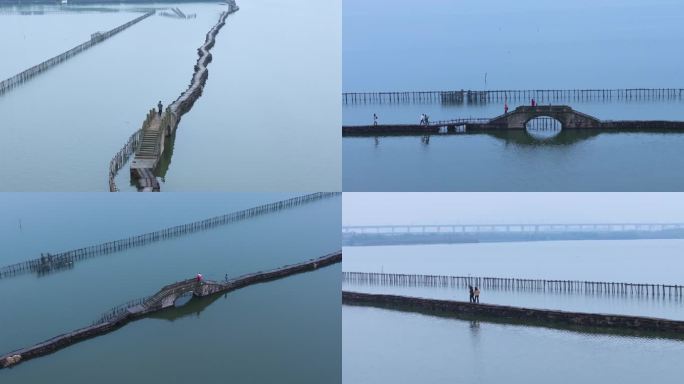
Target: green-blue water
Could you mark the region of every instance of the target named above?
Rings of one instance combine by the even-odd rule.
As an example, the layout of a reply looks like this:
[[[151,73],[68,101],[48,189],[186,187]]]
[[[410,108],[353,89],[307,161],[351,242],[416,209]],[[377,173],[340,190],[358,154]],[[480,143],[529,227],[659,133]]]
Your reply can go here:
[[[96,376],[115,382],[124,378],[125,372],[134,372],[139,380],[175,382],[184,377],[201,377],[214,380],[231,379],[241,382],[265,382],[284,377],[313,383],[339,380],[339,335],[340,265],[322,270],[244,289],[215,300],[209,299],[190,301],[189,306],[135,322],[118,331],[27,363],[0,374],[17,382],[38,381],[57,375],[79,382],[88,382]],[[202,273],[208,279],[222,280],[226,273],[230,276],[270,269],[324,255],[340,248],[341,197],[335,197],[167,241],[77,262],[73,269],[41,277],[28,275],[0,280],[2,301],[0,345],[4,353],[89,324],[109,308],[133,299],[153,294],[164,285]],[[138,195],[116,194],[15,194],[1,196],[2,242],[7,247],[0,260],[4,264],[35,257],[38,250],[55,252],[204,218],[290,197],[285,194],[161,194],[147,201]],[[113,371],[105,375],[101,364],[83,364],[91,361],[120,361],[108,365]]]

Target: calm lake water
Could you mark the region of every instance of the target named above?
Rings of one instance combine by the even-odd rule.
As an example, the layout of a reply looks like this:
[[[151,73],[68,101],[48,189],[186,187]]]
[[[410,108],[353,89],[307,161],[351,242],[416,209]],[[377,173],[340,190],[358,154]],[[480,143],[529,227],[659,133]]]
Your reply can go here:
[[[677,365],[678,357],[684,353],[684,341],[566,330],[527,325],[494,323],[475,317],[468,319],[448,318],[408,312],[343,305],[343,381],[349,383],[482,382],[571,383],[580,382],[595,383],[616,380],[626,383],[638,383],[655,378],[664,383],[680,382],[681,370]],[[343,271],[352,271],[530,278],[593,280],[681,284],[683,240],[551,241],[547,242],[358,247],[344,247]],[[684,319],[684,302],[667,299],[631,298],[515,291],[511,292],[483,289],[481,297],[482,302],[498,304],[580,311],[629,314]],[[466,290],[428,287],[368,286],[343,283],[346,290],[466,301]]]
[[[120,382],[125,376],[114,367],[125,366],[138,377],[150,381],[177,382],[179,378],[228,379],[241,382],[268,382],[284,377],[291,381],[316,382],[340,382],[340,265],[322,270],[244,289],[218,298],[192,300],[185,306],[134,322],[120,330],[2,372],[3,382],[43,381],[57,374],[77,382],[91,382],[96,376],[107,382]],[[110,308],[130,300],[152,294],[164,285],[201,273],[211,280],[274,268],[320,256],[338,249],[340,241],[341,198],[334,197],[291,209],[193,234],[76,263],[73,269],[41,277],[26,275],[0,280],[4,309],[0,314],[0,349],[4,353],[89,324]],[[42,251],[56,252],[209,217],[289,197],[283,194],[163,194],[149,200],[128,194],[43,195],[4,195],[0,207],[2,220],[1,240],[7,250],[0,258],[1,265],[35,257]],[[108,368],[87,361],[112,361]]]
[[[427,0],[417,3],[407,0],[378,0],[371,2],[360,0],[345,0],[343,11],[343,88],[346,92],[472,89],[544,89],[565,88],[580,89],[645,87],[662,88],[683,88],[680,64],[683,51],[672,48],[678,44],[684,29],[679,17],[684,11],[684,4],[676,0],[657,0],[646,3],[638,0],[608,0],[600,2],[581,0],[571,2],[486,0],[478,2]]]
[[[345,305],[342,310],[343,322],[343,383],[496,383],[500,382],[523,383],[598,383],[616,381],[623,383],[641,383],[655,380],[662,383],[679,383],[681,379],[680,357],[684,352],[684,341],[584,333],[544,328],[445,318],[380,309]]]
[[[340,190],[340,43],[340,1],[317,2],[297,0],[284,4],[274,0],[255,0],[238,4],[241,10],[229,18],[217,38],[208,82],[203,96],[183,119],[175,139],[170,165],[163,175],[165,191],[192,190],[292,191]],[[187,14],[197,14],[193,19],[177,19],[156,15],[141,22],[99,45],[73,58],[0,97],[0,131],[4,135],[0,145],[0,190],[19,191],[103,191],[107,189],[107,172],[110,159],[141,124],[147,111],[160,100],[166,105],[176,99],[189,83],[199,47],[226,5],[208,3],[172,3]],[[15,52],[26,34],[27,50],[17,56],[4,54],[0,72],[8,75],[89,39],[92,32],[108,29],[140,15],[130,12],[131,6],[107,5],[107,9],[127,12],[63,11],[45,6],[45,14],[27,14],[36,7],[5,7],[0,15],[0,34],[14,38],[0,40],[0,52]],[[118,185],[125,188],[130,184],[126,166],[117,180]],[[134,4],[140,7],[167,8],[169,4]],[[69,23],[70,27],[53,33],[56,24]]]
[[[347,92],[380,91],[444,90],[650,88],[682,88],[680,68],[675,64],[683,59],[681,51],[671,49],[684,29],[675,16],[684,12],[684,4],[676,1],[641,2],[634,0],[614,0],[598,3],[585,0],[574,2],[508,2],[501,0],[478,2],[446,2],[430,0],[417,6],[409,1],[390,2],[386,0],[368,2],[349,0],[344,6],[343,89]],[[678,150],[684,142],[684,135],[679,133],[585,133],[568,131],[548,140],[535,139],[526,132],[433,136],[427,144],[417,137],[344,138],[342,146],[344,163],[343,180],[344,191],[472,191],[683,190],[684,182],[678,172],[684,165]],[[379,123],[415,123],[424,112],[434,120],[470,117],[493,117],[503,113],[503,102],[473,105],[403,104],[343,105],[343,123],[350,125],[372,123],[373,112],[379,115]],[[683,99],[649,101],[555,101],[602,119],[637,119],[682,120]],[[528,100],[509,100],[509,107],[528,104]]]
[[[607,241],[564,241],[435,245],[361,247],[344,247],[343,271],[462,276],[495,277],[529,279],[569,280],[684,285],[684,278],[680,272],[684,264],[680,257],[684,249],[684,240],[611,240]],[[576,311],[627,314],[671,318],[684,320],[684,302],[673,298],[628,297],[515,291],[489,290],[484,289],[481,298],[482,302],[497,304]],[[466,289],[428,287],[372,286],[344,283],[345,290],[378,293],[387,293],[464,301],[468,299]]]

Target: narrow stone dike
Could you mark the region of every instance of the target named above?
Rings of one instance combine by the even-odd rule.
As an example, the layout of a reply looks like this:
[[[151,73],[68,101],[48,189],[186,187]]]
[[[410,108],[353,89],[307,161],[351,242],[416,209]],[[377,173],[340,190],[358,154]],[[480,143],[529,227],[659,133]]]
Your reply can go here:
[[[0,356],[0,368],[7,368],[31,359],[53,353],[70,345],[111,332],[137,319],[173,306],[175,299],[181,295],[192,292],[193,296],[202,297],[226,293],[252,285],[311,271],[342,262],[342,252],[338,251],[318,258],[268,271],[249,274],[223,282],[204,280],[189,279],[171,284],[164,287],[154,295],[134,301],[129,305],[112,309],[92,325],[50,339],[30,347],[17,350]]]
[[[373,294],[343,291],[342,295],[344,304],[350,305],[371,306],[382,308],[449,316],[480,316],[504,322],[569,327],[576,329],[598,329],[619,331],[644,332],[666,336],[678,335],[684,339],[684,321],[635,316],[573,312],[517,307],[498,305],[433,299],[393,295]]]
[[[154,172],[163,155],[166,139],[175,133],[182,116],[191,110],[194,104],[201,95],[208,77],[208,66],[212,59],[210,51],[215,44],[216,37],[223,26],[227,17],[240,9],[233,0],[229,0],[228,5],[228,10],[221,13],[218,21],[206,35],[205,42],[198,50],[198,59],[194,67],[193,75],[189,86],[175,101],[168,106],[161,116],[153,109],[149,111],[140,130],[133,134],[127,143],[110,161],[109,174],[109,188],[111,193],[119,190],[114,180],[119,170],[123,167],[130,156],[134,153],[134,157],[130,166],[130,177],[136,183],[138,191],[147,192],[160,191],[160,186]]]

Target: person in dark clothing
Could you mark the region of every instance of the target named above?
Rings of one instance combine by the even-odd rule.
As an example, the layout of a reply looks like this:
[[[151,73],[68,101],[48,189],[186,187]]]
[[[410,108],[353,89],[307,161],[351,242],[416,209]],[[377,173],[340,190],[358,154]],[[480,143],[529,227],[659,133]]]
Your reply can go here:
[[[469,286],[469,302],[472,303],[474,302],[474,290],[472,286]]]
[[[163,106],[161,101],[159,101],[157,107],[158,105],[158,115],[161,116],[162,114],[162,110]]]

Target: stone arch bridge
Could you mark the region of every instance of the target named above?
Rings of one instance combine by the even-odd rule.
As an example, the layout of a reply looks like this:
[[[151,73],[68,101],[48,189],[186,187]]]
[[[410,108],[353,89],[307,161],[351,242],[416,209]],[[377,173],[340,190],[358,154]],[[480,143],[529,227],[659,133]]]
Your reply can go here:
[[[513,110],[505,114],[491,119],[487,124],[488,126],[512,129],[525,129],[527,123],[534,118],[543,117],[549,117],[559,121],[563,129],[601,128],[601,120],[587,114],[576,111],[569,106],[561,105],[549,105],[547,106],[520,106]]]
[[[175,302],[178,298],[187,294],[192,294],[193,296],[200,297],[207,296],[216,293],[225,289],[226,285],[219,282],[209,281],[198,282],[197,279],[193,278],[168,285],[164,287],[154,295],[145,300],[144,305],[146,310],[150,310],[167,308],[173,306]]]

